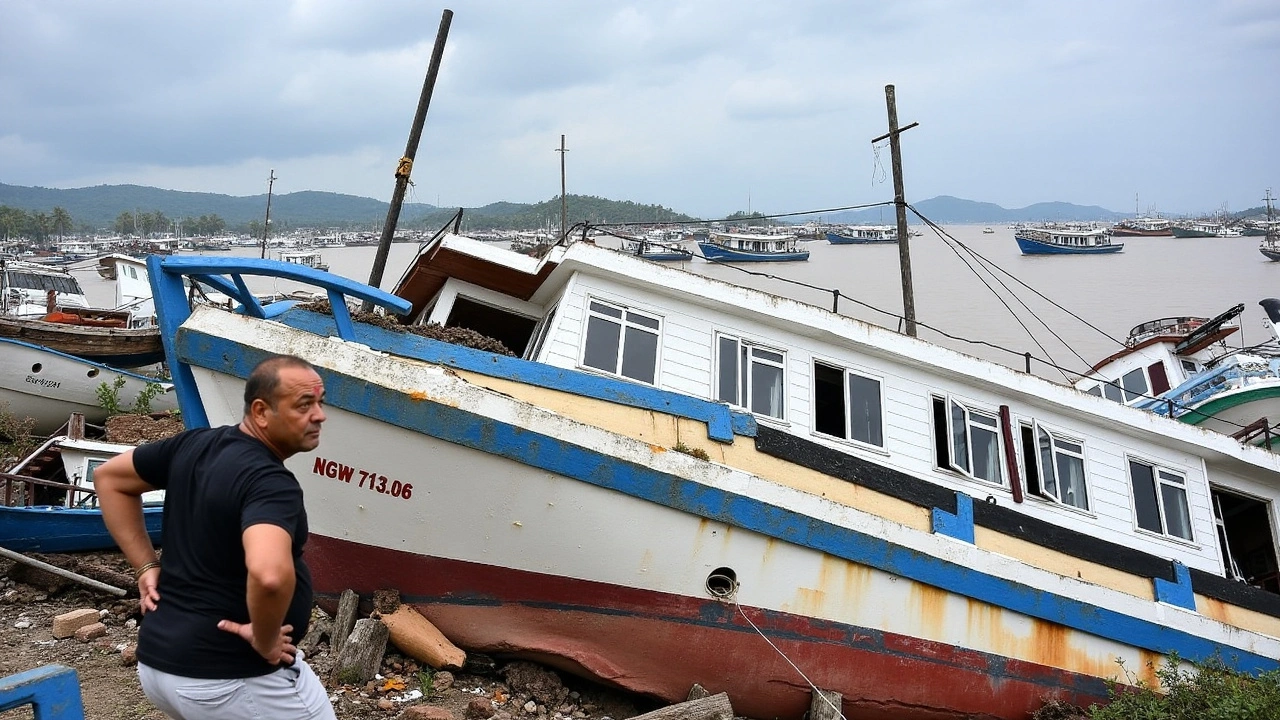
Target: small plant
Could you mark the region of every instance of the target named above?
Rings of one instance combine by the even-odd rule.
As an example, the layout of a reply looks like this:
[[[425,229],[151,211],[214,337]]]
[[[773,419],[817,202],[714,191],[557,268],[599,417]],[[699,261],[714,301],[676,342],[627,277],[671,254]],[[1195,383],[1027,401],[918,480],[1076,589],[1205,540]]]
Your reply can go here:
[[[151,414],[152,410],[151,402],[155,397],[163,392],[163,387],[161,384],[152,382],[147,384],[139,393],[135,401],[133,408],[133,413],[145,415]]]
[[[37,422],[31,417],[19,417],[10,412],[8,404],[0,402],[0,460],[11,458],[18,460],[24,458],[37,448],[41,442],[32,433]],[[8,470],[8,463],[2,463],[0,469]]]
[[[422,670],[417,673],[417,680],[419,688],[422,693],[424,698],[430,698],[433,693],[433,673],[427,670]]]
[[[686,445],[682,442],[677,442],[673,449],[678,452],[689,455],[698,459],[706,461],[710,460],[709,454],[704,450],[700,448],[693,448]]]
[[[124,376],[117,376],[111,386],[104,381],[100,383],[96,390],[99,406],[107,411],[108,415],[114,415],[122,413],[119,394],[126,382]]]

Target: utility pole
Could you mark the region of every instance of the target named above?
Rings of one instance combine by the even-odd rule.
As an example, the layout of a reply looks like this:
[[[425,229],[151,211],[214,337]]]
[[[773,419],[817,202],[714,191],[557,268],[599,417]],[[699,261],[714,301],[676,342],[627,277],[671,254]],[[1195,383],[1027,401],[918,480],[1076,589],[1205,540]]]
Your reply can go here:
[[[269,230],[270,216],[270,212],[274,179],[274,169],[271,169],[269,176],[269,182],[268,193],[261,248],[260,258],[265,258],[265,252],[267,245]]]
[[[438,73],[453,14],[451,10],[444,9],[426,76],[404,154],[398,164],[395,174],[396,184],[385,221],[373,266],[367,284],[375,288],[380,287],[390,246],[393,239],[404,197],[409,183],[413,164]],[[360,308],[364,312],[371,312],[374,304],[366,299]]]
[[[908,240],[909,236],[907,227],[900,143],[899,134],[904,131],[915,127],[919,124],[914,122],[903,128],[898,127],[895,89],[893,85],[886,85],[885,90],[888,118],[889,132],[872,140],[873,144],[888,138],[890,141],[899,251],[905,325],[906,335],[913,337],[917,336],[916,321]]]
[[[567,214],[566,191],[565,155],[568,151],[565,145],[565,135],[562,133],[560,147],[555,151],[560,153],[561,177],[561,231],[560,240],[565,241],[567,234]]]

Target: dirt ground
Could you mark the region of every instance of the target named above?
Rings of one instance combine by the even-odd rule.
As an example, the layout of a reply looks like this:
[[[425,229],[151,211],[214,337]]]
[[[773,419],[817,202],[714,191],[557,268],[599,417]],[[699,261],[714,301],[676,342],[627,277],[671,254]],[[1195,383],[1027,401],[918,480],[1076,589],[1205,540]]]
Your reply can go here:
[[[152,706],[140,690],[135,665],[127,660],[136,642],[139,616],[136,599],[121,599],[0,558],[0,678],[55,663],[71,667],[78,673],[86,718],[93,720],[163,720],[166,716]],[[433,720],[579,720],[622,720],[657,707],[647,700],[570,677],[563,677],[536,664],[473,656],[462,673],[432,672],[388,647],[379,678],[363,686],[345,686],[326,680],[335,660],[325,637],[306,658],[325,682],[338,717],[345,720],[423,717]],[[101,579],[115,572],[127,578],[128,564],[118,552],[35,556],[56,566],[93,573]],[[74,638],[55,639],[52,634],[53,617],[82,607],[97,610],[106,629],[105,636],[83,642]],[[0,720],[29,720],[34,716],[29,707],[0,712]],[[426,705],[436,709],[431,715],[406,709]],[[316,608],[316,619],[323,619],[322,612]]]

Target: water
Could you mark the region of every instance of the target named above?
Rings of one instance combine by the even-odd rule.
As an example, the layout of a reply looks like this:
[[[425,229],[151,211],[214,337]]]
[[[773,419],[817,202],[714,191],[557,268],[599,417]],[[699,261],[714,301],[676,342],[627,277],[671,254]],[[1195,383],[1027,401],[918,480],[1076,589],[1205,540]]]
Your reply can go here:
[[[1280,295],[1280,263],[1268,261],[1257,250],[1259,238],[1123,238],[1123,253],[1092,256],[1022,256],[1009,229],[998,226],[994,234],[984,234],[978,224],[945,227],[953,237],[1032,288],[1116,339],[1123,340],[1131,327],[1151,319],[1184,315],[1211,317],[1243,302],[1242,331],[1233,336],[1231,344],[1254,345],[1270,338],[1258,300]],[[928,230],[910,241],[915,303],[920,338],[1022,370],[1024,351],[1077,371],[1120,349],[1118,344],[1002,275],[1002,279],[1061,340],[1055,337],[988,277],[1044,346],[1041,350],[996,297],[937,235]],[[694,272],[770,292],[831,309],[831,288],[870,306],[901,315],[902,301],[897,245],[833,246],[823,240],[803,243],[812,252],[809,262],[719,265],[697,260],[679,265]],[[321,252],[331,271],[365,283],[373,264],[376,247],[323,248]],[[381,288],[392,289],[417,252],[417,244],[399,243],[390,248]],[[92,266],[76,271],[92,305],[111,306],[114,284],[99,278]],[[898,320],[841,298],[839,312],[896,330]],[[248,278],[249,287],[256,292],[287,291],[301,287],[268,279]],[[1032,371],[1061,382],[1063,373],[1036,361]],[[750,275],[742,270],[773,275],[826,289],[822,291],[800,287],[780,280]],[[944,337],[930,327],[961,338],[984,341],[1013,352]],[[258,256],[257,249],[246,248],[211,255]]]

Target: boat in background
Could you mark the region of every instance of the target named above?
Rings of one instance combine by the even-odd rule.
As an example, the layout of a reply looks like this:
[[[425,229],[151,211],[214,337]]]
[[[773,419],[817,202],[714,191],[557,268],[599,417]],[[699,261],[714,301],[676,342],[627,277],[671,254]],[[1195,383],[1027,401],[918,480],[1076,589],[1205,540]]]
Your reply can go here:
[[[1265,232],[1264,238],[1260,244],[1259,249],[1261,253],[1270,260],[1275,261],[1280,260],[1280,222],[1275,219],[1274,215],[1273,198],[1268,188],[1265,199],[1267,214],[1267,220],[1259,225]]]
[[[1119,221],[1110,230],[1112,236],[1121,237],[1173,237],[1172,223],[1167,219],[1152,217],[1139,217]]]
[[[50,438],[6,473],[0,474],[0,546],[15,552],[65,553],[112,549],[118,547],[105,527],[92,483],[94,470],[103,463],[135,446],[61,435]],[[159,545],[161,538],[164,490],[146,492],[142,495],[144,523],[153,543]]]
[[[846,226],[836,229],[828,230],[825,235],[829,243],[838,245],[853,244],[897,243],[897,230],[895,226],[881,225],[868,225],[866,226]]]
[[[320,252],[311,250],[288,250],[280,252],[280,260],[284,262],[295,264],[321,271],[327,271],[329,268],[328,264],[324,263]]]
[[[100,424],[108,417],[109,411],[101,404],[100,387],[104,385],[113,390],[121,407],[130,407],[144,391],[155,395],[148,401],[152,412],[177,410],[177,402],[170,383],[20,340],[0,337],[0,408],[18,418],[31,417],[35,422],[34,432],[47,435],[63,424],[71,413],[82,413],[89,422]],[[147,390],[149,385],[159,385],[159,391]]]
[[[1026,255],[1055,254],[1105,254],[1122,252],[1124,244],[1112,242],[1109,232],[1105,229],[1087,225],[1065,224],[1067,225],[1046,224],[1035,226],[1023,226],[1015,230],[1014,236],[1022,253]]]
[[[681,247],[665,238],[654,240],[646,236],[624,240],[622,247],[623,251],[636,255],[647,260],[662,262],[674,261],[681,262],[691,261],[693,257],[692,251]]]
[[[286,352],[311,361],[325,383],[328,443],[285,461],[303,486],[310,527],[308,558],[318,602],[331,609],[346,588],[366,596],[390,585],[462,649],[534,659],[669,701],[684,700],[692,683],[729,695],[735,711],[747,717],[799,719],[811,705],[809,684],[841,694],[846,717],[1024,719],[1050,697],[1080,705],[1106,701],[1111,681],[1159,683],[1152,666],[1172,652],[1188,663],[1215,659],[1246,673],[1280,670],[1280,596],[1223,570],[1236,548],[1252,548],[1275,571],[1275,520],[1268,503],[1280,502],[1280,456],[817,307],[578,241],[533,259],[460,236],[443,235],[424,246],[397,286],[398,297],[339,277],[258,259],[151,258],[151,277],[185,422],[192,427],[237,422],[246,375],[259,358]],[[508,357],[352,321],[343,296],[372,302],[413,322],[489,328],[524,357]],[[257,306],[241,276],[264,275],[323,288],[336,316],[285,305]],[[242,314],[188,304],[181,277],[192,274],[218,281],[248,309]]]
[[[809,259],[810,251],[798,249],[798,239],[793,235],[779,235],[724,232],[710,232],[707,240],[697,242],[704,258],[711,261],[728,262],[768,262],[805,261]]]
[[[994,229],[990,227],[984,227],[983,231],[983,234],[994,234]]]

